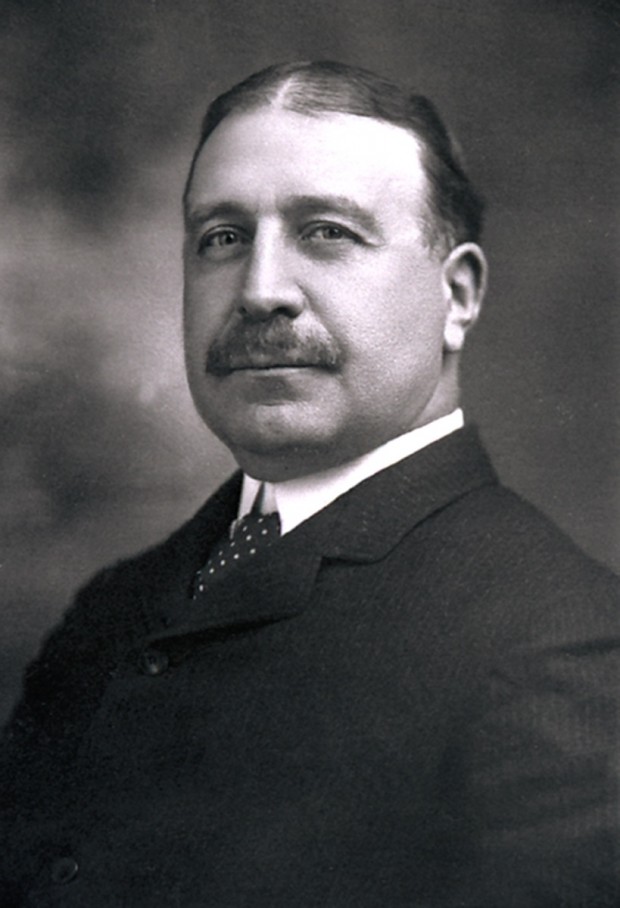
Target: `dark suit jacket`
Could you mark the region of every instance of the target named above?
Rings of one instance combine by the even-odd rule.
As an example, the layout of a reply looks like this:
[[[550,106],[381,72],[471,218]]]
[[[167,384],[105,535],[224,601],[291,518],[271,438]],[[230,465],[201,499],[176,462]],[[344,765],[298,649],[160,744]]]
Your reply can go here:
[[[101,574],[85,589],[28,672],[23,699],[8,729],[4,760],[6,837],[0,857],[3,906],[238,908],[412,908],[536,908],[618,906],[618,683],[620,679],[618,587],[614,578],[586,557],[539,513],[499,485],[473,431],[464,430],[373,476],[212,588],[205,606],[188,598],[194,573],[236,513],[240,476],[229,481],[190,522],[159,547]]]

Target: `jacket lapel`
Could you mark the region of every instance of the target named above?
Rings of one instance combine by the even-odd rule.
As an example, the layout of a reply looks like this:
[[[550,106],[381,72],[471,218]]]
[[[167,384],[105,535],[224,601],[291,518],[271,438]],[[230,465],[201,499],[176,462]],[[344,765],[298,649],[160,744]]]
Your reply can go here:
[[[497,483],[497,476],[480,442],[477,429],[469,426],[445,437],[361,483],[323,512],[330,520],[324,524],[315,518],[307,523],[309,527],[316,519],[316,529],[321,535],[320,547],[324,556],[362,562],[371,562],[380,559],[393,549],[407,533],[433,513],[481,486]]]
[[[197,600],[192,599],[195,574],[205,563],[211,550],[225,534],[236,515],[241,485],[241,473],[238,472],[219,489],[191,521],[183,527],[160,549],[155,551],[152,563],[158,566],[158,577],[149,576],[148,592],[144,597],[143,608],[150,614],[149,627],[157,629],[148,638],[153,641],[207,631],[214,632],[220,629],[248,628],[252,626],[276,621],[303,610],[312,591],[321,556],[319,552],[300,543],[299,535],[289,534],[236,570],[209,585],[205,594]],[[169,629],[162,632],[162,618]]]
[[[255,559],[209,585],[205,593],[196,600],[186,599],[179,611],[180,621],[159,637],[179,636],[190,633],[243,630],[283,620],[304,610],[312,593],[321,560],[320,554],[298,544],[291,538],[285,537],[272,547],[260,553]]]
[[[235,515],[240,485],[240,475],[236,474],[207,504],[191,523],[178,533],[173,546],[179,564],[173,574],[183,573],[188,582],[182,601],[175,606],[176,619],[166,632],[157,634],[157,639],[207,631],[242,629],[282,620],[303,611],[310,599],[321,562],[325,558],[357,562],[372,562],[383,558],[415,526],[439,509],[480,486],[496,482],[496,476],[481,446],[475,429],[466,428],[443,439],[363,482],[260,554],[255,559],[213,583],[202,600],[192,601],[188,593],[194,574],[205,561],[209,550],[225,532]]]

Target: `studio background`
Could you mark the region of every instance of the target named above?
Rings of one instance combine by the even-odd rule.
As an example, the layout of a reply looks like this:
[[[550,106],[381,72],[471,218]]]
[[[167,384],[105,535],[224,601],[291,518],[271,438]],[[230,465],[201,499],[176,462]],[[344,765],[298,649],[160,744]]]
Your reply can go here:
[[[18,695],[20,673],[79,585],[97,568],[159,540],[194,512],[232,468],[232,459],[195,416],[185,384],[181,344],[181,191],[207,100],[256,69],[284,59],[333,58],[374,69],[431,96],[463,144],[472,177],[489,201],[485,244],[492,275],[484,316],[470,340],[463,371],[467,417],[478,422],[503,480],[547,512],[590,553],[620,571],[618,507],[620,313],[617,294],[618,86],[620,7],[612,0],[305,0],[37,0],[0,0],[0,194],[2,221],[0,252],[0,510],[2,613],[0,665],[0,722]]]

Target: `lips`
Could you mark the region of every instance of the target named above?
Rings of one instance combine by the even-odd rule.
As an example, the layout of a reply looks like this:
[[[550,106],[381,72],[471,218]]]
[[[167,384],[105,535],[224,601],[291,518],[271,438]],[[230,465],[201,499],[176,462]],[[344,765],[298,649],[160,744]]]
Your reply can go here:
[[[253,353],[249,356],[231,357],[227,366],[221,370],[228,373],[247,370],[266,370],[282,368],[319,368],[323,365],[315,359],[311,360],[301,354],[291,354],[283,355],[281,351],[274,354],[262,351]]]

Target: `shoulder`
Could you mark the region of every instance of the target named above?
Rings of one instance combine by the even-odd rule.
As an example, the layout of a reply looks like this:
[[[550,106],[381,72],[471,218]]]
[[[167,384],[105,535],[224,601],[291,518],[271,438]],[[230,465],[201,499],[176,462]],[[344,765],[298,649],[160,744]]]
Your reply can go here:
[[[458,545],[470,559],[475,551],[477,572],[500,573],[528,585],[544,583],[554,593],[574,590],[575,585],[593,585],[598,589],[608,589],[611,594],[618,595],[620,580],[612,571],[588,555],[546,515],[519,495],[499,484],[482,486],[457,500],[445,514],[437,516],[454,543],[458,533]]]
[[[239,477],[234,476],[218,490],[194,516],[161,543],[101,570],[80,589],[69,607],[44,640],[38,654],[25,671],[21,698],[7,727],[9,738],[21,740],[40,730],[53,735],[68,722],[67,712],[71,711],[85,721],[116,667],[120,654],[138,646],[146,634],[159,627],[157,603],[174,593],[183,595],[182,585],[192,576],[191,566],[200,559],[205,537],[219,531],[219,522],[235,504]]]
[[[536,732],[537,748],[543,748],[545,722],[555,730],[551,733],[556,742],[563,736],[569,753],[581,734],[597,738],[600,754],[608,754],[618,706],[617,681],[620,668],[620,578],[583,552],[565,533],[535,507],[502,486],[489,486],[471,492],[437,516],[427,532],[442,537],[444,577],[433,581],[432,599],[439,604],[443,618],[442,631],[447,638],[454,664],[463,668],[471,694],[470,707],[500,739],[507,730],[506,745]]]
[[[239,481],[236,474],[219,489],[188,521],[161,542],[133,556],[106,567],[93,576],[78,592],[58,623],[47,636],[38,657],[28,671],[26,677],[56,665],[61,670],[66,663],[91,662],[103,663],[108,656],[112,659],[118,645],[126,646],[150,630],[153,619],[153,605],[156,600],[179,590],[181,584],[191,577],[191,566],[202,557],[205,541],[209,534],[219,532],[220,521],[235,504]]]
[[[441,620],[442,634],[452,642],[454,657],[484,673],[512,653],[563,653],[567,659],[577,658],[574,654],[600,648],[618,650],[620,639],[620,578],[581,550],[572,539],[535,507],[498,483],[487,483],[456,497],[416,526],[402,541],[390,562],[392,582],[400,588],[409,587]]]
[[[182,586],[190,581],[194,571],[203,561],[212,537],[218,537],[235,512],[240,482],[240,474],[235,474],[219,488],[193,516],[161,542],[129,558],[121,560],[97,573],[78,593],[73,604],[65,614],[62,624],[63,632],[85,632],[91,637],[126,636],[133,626],[139,631],[147,630],[152,619],[152,605],[155,600],[179,593]]]
[[[487,621],[501,629],[501,635],[510,638],[546,639],[567,642],[595,638],[599,635],[620,639],[620,579],[609,569],[582,551],[573,540],[538,509],[513,492],[500,485],[488,485],[472,491],[435,516],[424,532],[441,540],[446,581],[457,599],[476,622]]]

